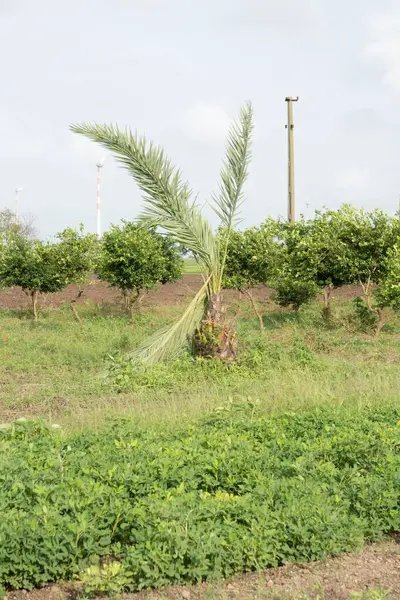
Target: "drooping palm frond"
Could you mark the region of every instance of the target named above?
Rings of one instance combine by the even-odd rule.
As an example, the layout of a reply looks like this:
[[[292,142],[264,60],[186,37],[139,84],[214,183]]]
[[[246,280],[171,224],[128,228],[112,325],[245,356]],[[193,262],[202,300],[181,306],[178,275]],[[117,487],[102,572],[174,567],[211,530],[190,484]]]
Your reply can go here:
[[[179,243],[192,251],[193,255],[204,269],[210,273],[213,269],[216,261],[215,250],[215,238],[211,227],[207,220],[203,219],[199,208],[190,200],[192,193],[186,182],[182,182],[180,171],[175,168],[165,154],[162,148],[156,146],[152,143],[148,143],[145,137],[140,137],[129,130],[121,131],[118,126],[89,124],[71,124],[71,130],[84,136],[100,144],[113,153],[119,163],[131,173],[144,195],[145,206],[141,218],[150,225],[162,227],[166,231]]]
[[[175,358],[193,336],[196,330],[200,325],[204,316],[207,297],[209,280],[206,280],[201,288],[189,304],[179,319],[174,323],[158,331],[128,355],[134,360],[151,364]]]
[[[229,229],[237,224],[237,213],[243,200],[243,188],[248,176],[248,167],[251,157],[251,138],[253,127],[253,112],[252,105],[249,103],[241,110],[238,122],[233,123],[228,134],[226,149],[226,154],[221,171],[221,181],[218,194],[213,194],[214,206],[214,210],[221,220],[221,225],[225,228]]]
[[[208,221],[202,217],[201,210],[191,199],[192,193],[187,183],[182,182],[180,171],[176,169],[165,155],[163,150],[128,130],[122,131],[115,125],[84,124],[72,125],[71,130],[99,143],[113,153],[119,163],[131,173],[144,195],[144,209],[140,219],[151,226],[158,226],[168,232],[176,242],[189,249],[204,271],[203,285],[176,323],[159,331],[131,353],[131,359],[154,363],[172,358],[177,355],[199,326],[212,303],[221,291],[222,277],[229,238],[229,232],[222,254],[217,240]],[[214,196],[215,210],[221,220],[221,224],[230,231],[236,222],[237,211],[243,199],[242,189],[247,177],[247,169],[250,158],[250,146],[252,127],[252,108],[249,103],[241,112],[239,122],[232,127],[228,137],[226,157],[221,172],[221,183],[218,196]]]

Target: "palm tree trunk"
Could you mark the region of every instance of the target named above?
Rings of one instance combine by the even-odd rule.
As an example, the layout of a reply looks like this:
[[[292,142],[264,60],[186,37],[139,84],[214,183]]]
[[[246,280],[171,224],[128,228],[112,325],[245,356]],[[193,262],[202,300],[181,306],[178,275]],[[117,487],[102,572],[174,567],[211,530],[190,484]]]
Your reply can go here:
[[[222,293],[218,292],[209,296],[209,305],[204,318],[194,337],[194,349],[195,355],[205,358],[219,358],[225,360],[233,360],[236,355],[236,335],[233,329],[233,323],[229,324],[226,323],[226,311],[222,301]]]

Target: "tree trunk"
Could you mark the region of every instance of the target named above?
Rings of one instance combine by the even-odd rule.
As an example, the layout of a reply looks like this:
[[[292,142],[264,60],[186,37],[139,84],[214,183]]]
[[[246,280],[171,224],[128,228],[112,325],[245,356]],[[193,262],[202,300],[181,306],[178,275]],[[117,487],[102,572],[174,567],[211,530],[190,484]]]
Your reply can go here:
[[[328,321],[332,318],[331,300],[333,288],[333,284],[331,282],[329,285],[325,287],[324,292],[324,308],[322,313],[325,320]]]
[[[126,310],[129,311],[129,307],[130,303],[129,299],[129,295],[127,291],[128,290],[123,289],[122,291],[123,303]]]
[[[129,305],[130,321],[132,325],[134,321],[134,313],[135,315],[134,306],[135,300],[131,298],[130,297]]]
[[[74,301],[71,301],[71,308],[74,316],[79,323],[80,324],[82,324],[82,319],[80,316],[76,307],[76,300],[72,300]]]
[[[378,319],[375,333],[375,337],[379,338],[382,329],[384,325],[384,321],[383,316],[384,318],[384,313],[383,308],[377,308],[376,310],[378,317]]]
[[[37,292],[36,290],[31,292],[31,296],[33,313],[34,321],[37,322],[38,320],[38,313],[37,309],[38,301],[38,290]]]
[[[135,292],[131,292],[131,293],[128,297],[128,303],[130,318],[131,324],[133,324],[135,313],[135,307],[137,306],[138,310],[140,310],[140,304],[143,298],[140,291],[135,290]]]
[[[364,297],[368,308],[371,312],[374,310],[372,305],[371,286],[371,278],[369,277],[366,283],[361,282],[360,280],[360,284],[362,288]]]
[[[137,309],[139,313],[140,312],[142,307],[142,304],[146,294],[147,290],[143,291],[144,290],[139,290],[135,301],[137,305]]]
[[[82,296],[83,292],[83,290],[79,290],[77,296],[74,300],[71,301],[71,308],[74,316],[79,323],[82,324],[82,319],[79,314],[77,309],[76,304],[77,300]]]
[[[249,290],[245,290],[246,295],[248,296],[251,302],[254,311],[258,319],[260,328],[262,330],[264,329],[264,325],[263,321],[262,316],[259,311],[256,303],[253,296]]]
[[[222,297],[219,292],[211,298],[210,305],[205,318],[194,336],[194,350],[196,355],[205,358],[219,358],[225,360],[233,360],[236,355],[236,345],[237,347],[236,335],[233,329],[234,319],[231,324],[226,324],[226,318],[225,309],[222,304]]]
[[[207,315],[208,320],[216,323],[221,324],[224,319],[225,310],[222,305],[222,298],[221,293],[216,293],[211,299],[210,304]]]

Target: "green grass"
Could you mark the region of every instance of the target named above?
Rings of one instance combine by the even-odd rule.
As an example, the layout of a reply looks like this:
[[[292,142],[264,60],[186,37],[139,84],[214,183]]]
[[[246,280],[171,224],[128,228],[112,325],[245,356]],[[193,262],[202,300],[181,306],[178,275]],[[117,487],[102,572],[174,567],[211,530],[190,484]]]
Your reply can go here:
[[[154,307],[137,316],[132,326],[125,315],[113,314],[114,307],[79,307],[84,321],[82,326],[73,319],[69,308],[45,312],[35,325],[25,313],[0,311],[0,421],[22,416],[40,415],[72,427],[96,426],[109,417],[118,414],[129,415],[143,423],[171,425],[196,418],[227,401],[248,398],[270,410],[290,408],[296,410],[323,404],[368,406],[397,400],[400,395],[400,341],[398,322],[394,316],[378,341],[372,335],[358,332],[351,321],[349,303],[336,306],[337,322],[328,330],[320,319],[318,306],[311,306],[297,315],[271,308],[264,315],[265,330],[261,332],[247,304],[237,325],[240,344],[238,362],[231,366],[207,361],[194,361],[188,355],[170,364],[136,370],[133,374],[129,366],[122,363],[124,354],[150,333],[180,313],[181,307]],[[108,371],[109,355],[116,357],[112,381],[104,376]]]
[[[185,258],[184,263],[184,273],[187,274],[199,274],[200,272],[199,266],[197,262],[194,258]]]

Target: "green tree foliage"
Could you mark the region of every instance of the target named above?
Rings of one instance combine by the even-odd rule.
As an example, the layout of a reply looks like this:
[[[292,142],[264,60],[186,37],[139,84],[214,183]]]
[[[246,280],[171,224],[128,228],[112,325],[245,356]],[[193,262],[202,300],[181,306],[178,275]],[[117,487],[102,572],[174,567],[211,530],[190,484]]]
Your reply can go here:
[[[386,257],[398,238],[399,232],[398,222],[379,210],[369,212],[345,205],[338,210],[316,211],[314,218],[306,221],[301,219],[293,225],[281,224],[281,237],[284,249],[275,280],[275,286],[278,290],[277,301],[285,305],[291,297],[295,298],[299,290],[299,305],[304,291],[304,298],[312,298],[319,290],[324,296],[324,306],[323,313],[326,318],[331,317],[331,298],[333,289],[346,284],[362,284],[366,301],[370,302],[373,284],[384,280],[386,269]]]
[[[146,362],[156,362],[176,356],[191,339],[193,348],[195,340],[204,337],[194,335],[204,326],[207,333],[211,327],[213,336],[219,340],[218,355],[222,358],[232,358],[235,352],[232,325],[225,325],[221,291],[230,235],[237,222],[238,211],[243,200],[243,187],[247,179],[252,131],[252,108],[249,104],[241,111],[239,121],[232,126],[228,136],[225,159],[221,171],[221,179],[218,193],[214,194],[212,206],[220,220],[220,224],[226,231],[225,243],[221,244],[210,223],[203,217],[201,209],[192,200],[192,192],[187,183],[182,181],[181,174],[171,163],[161,148],[147,142],[146,138],[135,135],[128,130],[123,131],[112,125],[85,124],[72,126],[71,130],[93,140],[112,152],[120,163],[129,171],[143,193],[145,206],[141,220],[152,227],[159,227],[170,234],[172,240],[189,251],[199,264],[200,271],[204,274],[204,284],[176,322],[157,333],[133,352],[131,357]]]
[[[384,316],[386,308],[390,308],[395,311],[400,311],[400,244],[397,244],[389,250],[385,259],[383,259],[380,265],[380,280],[372,295],[368,295],[364,305],[358,304],[356,308],[361,315],[363,310],[367,319],[367,311],[375,317],[376,331],[378,337],[384,325]]]
[[[277,230],[277,223],[273,219],[269,219],[258,227],[254,227],[241,231],[236,230],[231,232],[227,249],[227,255],[223,283],[223,287],[236,289],[245,294],[249,297],[259,321],[260,327],[263,330],[263,322],[250,289],[262,284],[267,284],[272,276],[279,253],[279,245],[276,240]],[[226,233],[223,229],[220,233],[222,245],[225,241]]]
[[[390,307],[396,311],[400,310],[400,244],[396,244],[389,252],[384,262],[385,274],[384,278],[379,284],[376,291],[376,297],[378,304],[382,307]]]
[[[291,307],[294,311],[298,311],[302,305],[306,304],[314,300],[319,290],[319,288],[313,280],[304,279],[296,277],[296,271],[292,269],[290,264],[283,263],[281,269],[277,269],[275,278],[272,282],[272,286],[274,290],[273,300],[279,305],[285,307]]]
[[[76,232],[71,229],[67,229],[61,233],[57,235],[59,243],[51,243],[29,238],[17,233],[8,234],[3,242],[0,254],[0,281],[3,287],[9,287],[16,286],[21,287],[31,300],[34,318],[38,319],[38,295],[62,291],[69,283],[80,282],[91,268],[92,264],[94,237],[90,235],[85,236],[82,231]]]
[[[377,283],[385,276],[386,266],[386,257],[399,238],[399,229],[397,220],[378,209],[371,211],[356,208],[344,205],[340,210],[336,211],[338,224],[337,236],[340,243],[345,245],[348,250],[348,260],[346,265],[348,269],[347,279],[352,283],[361,283],[365,284],[369,281]]]
[[[65,286],[65,280],[58,268],[57,253],[53,244],[43,242],[39,240],[30,240],[18,234],[15,234],[9,237],[1,255],[0,280],[4,287],[19,286],[31,299],[34,318],[36,321],[38,317],[37,309],[38,297],[40,293],[52,293],[62,290]]]
[[[68,285],[69,283],[81,284],[87,281],[88,276],[92,274],[95,265],[98,252],[98,245],[95,234],[85,234],[82,224],[78,230],[71,228],[67,228],[55,236],[59,243],[55,247],[55,252],[57,253],[58,267]]]
[[[128,308],[133,316],[135,304],[141,299],[143,291],[154,288],[158,284],[179,279],[182,273],[183,263],[177,248],[172,240],[141,225],[125,221],[121,226],[115,225],[111,227],[110,231],[105,233],[101,242],[101,247],[96,269],[98,276],[112,286],[120,289],[125,299]]]
[[[315,298],[319,290],[316,280],[316,271],[315,260],[312,260],[307,243],[309,239],[309,223],[301,219],[295,223],[291,224],[279,222],[276,242],[279,249],[271,274],[270,284],[274,291],[274,300],[281,306],[290,306],[297,312],[301,306],[309,302]]]

